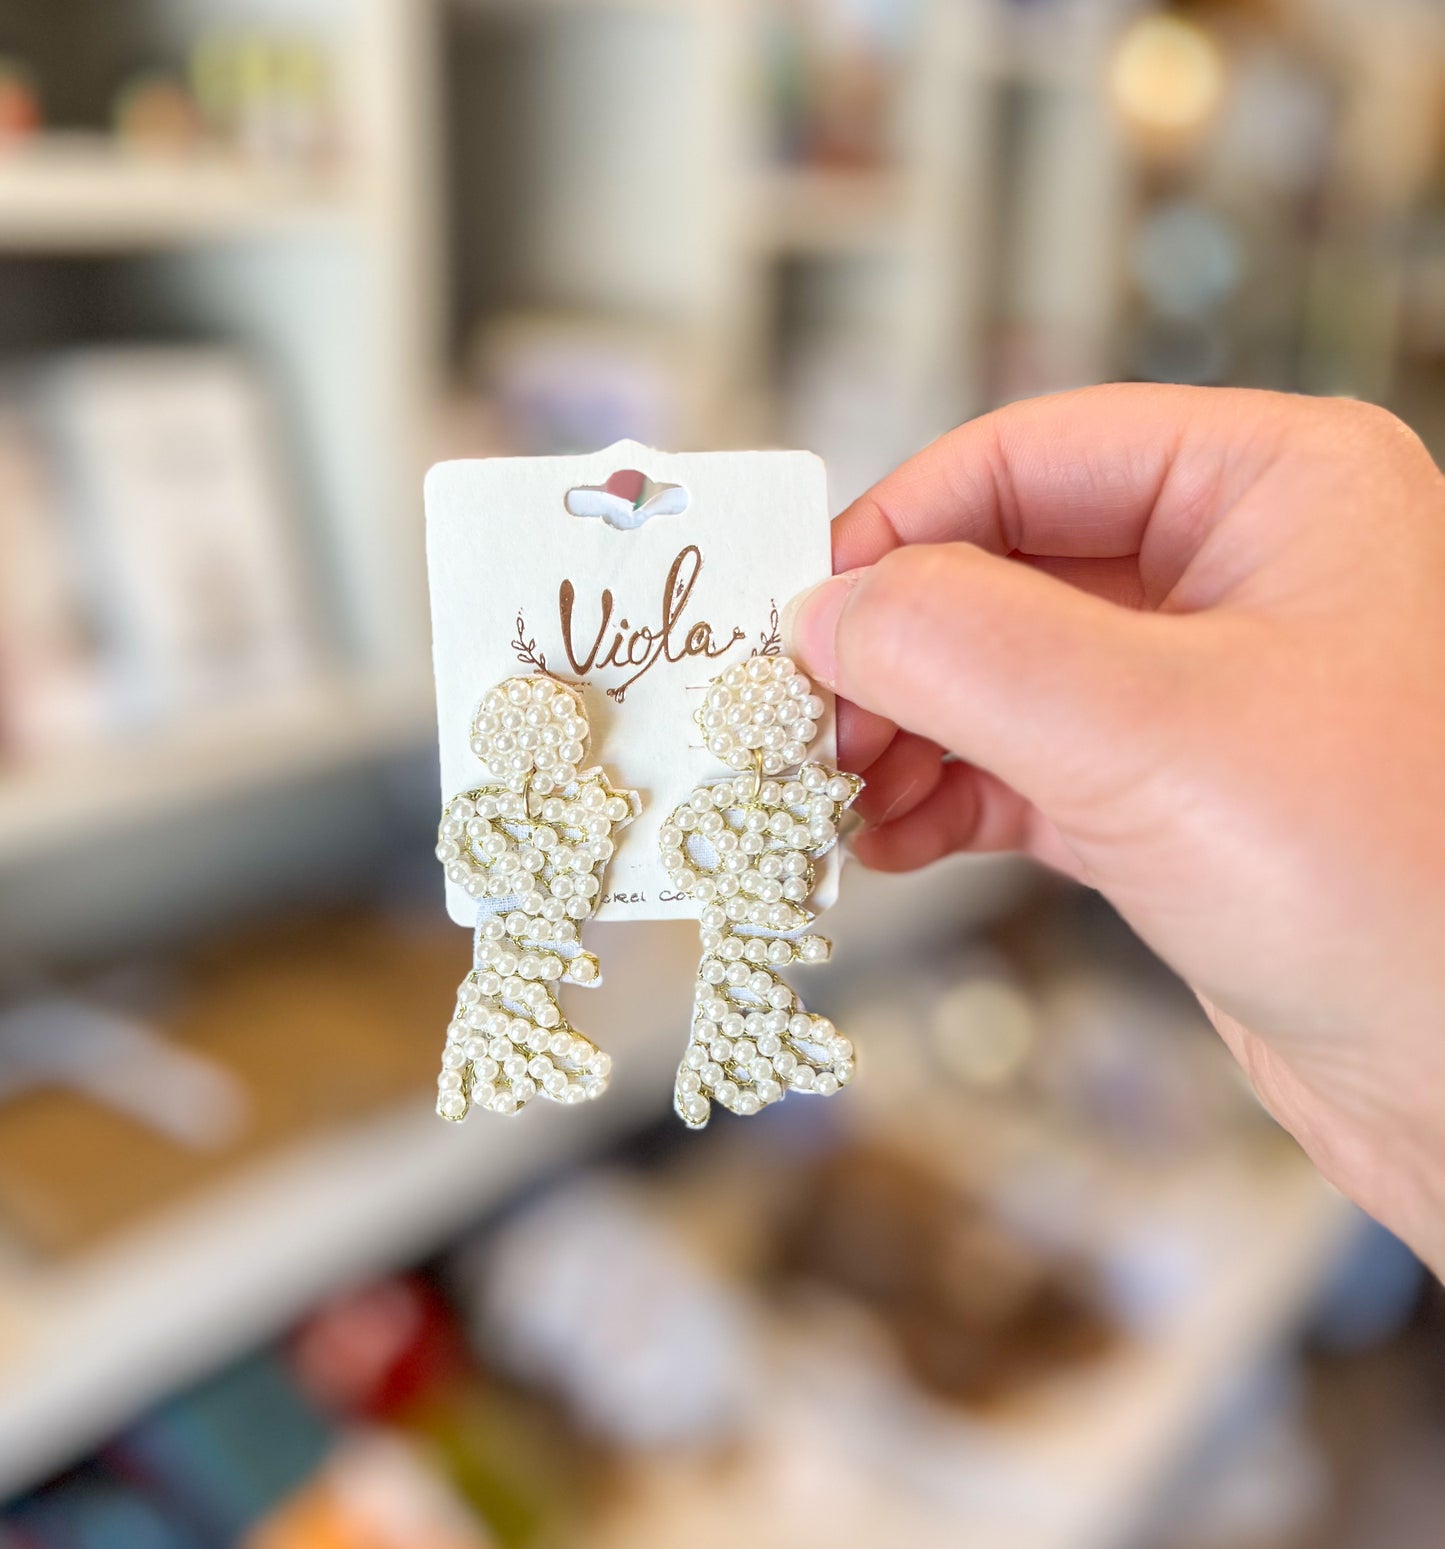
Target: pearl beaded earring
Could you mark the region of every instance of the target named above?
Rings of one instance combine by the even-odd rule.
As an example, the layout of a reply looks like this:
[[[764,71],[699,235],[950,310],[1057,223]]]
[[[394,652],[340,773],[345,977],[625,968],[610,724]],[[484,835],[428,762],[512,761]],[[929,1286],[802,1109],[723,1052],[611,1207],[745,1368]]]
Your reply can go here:
[[[863,789],[860,778],[804,759],[826,705],[787,657],[759,655],[730,667],[710,685],[696,717],[709,750],[740,775],[696,788],[659,831],[663,862],[676,888],[701,902],[701,959],[696,984],[691,1039],[675,1079],[674,1108],[691,1129],[707,1125],[713,1101],[741,1115],[753,1115],[791,1090],[830,1095],[852,1078],[853,1046],[824,1018],[810,1014],[777,971],[788,963],[824,963],[832,950],[827,937],[803,933],[815,918],[804,906],[815,883],[813,862],[836,844],[839,818]]]
[[[595,912],[616,833],[641,811],[638,795],[612,786],[600,768],[580,769],[590,731],[579,692],[545,675],[506,679],[488,692],[473,718],[470,746],[496,781],[453,797],[444,810],[436,853],[450,879],[479,901],[473,967],[459,989],[438,1081],[437,1112],[446,1120],[461,1121],[473,1105],[513,1114],[538,1095],[569,1105],[596,1098],[606,1090],[611,1058],[571,1026],[561,1012],[555,988],[561,981],[590,987],[600,982],[599,959],[579,946],[579,926]]]

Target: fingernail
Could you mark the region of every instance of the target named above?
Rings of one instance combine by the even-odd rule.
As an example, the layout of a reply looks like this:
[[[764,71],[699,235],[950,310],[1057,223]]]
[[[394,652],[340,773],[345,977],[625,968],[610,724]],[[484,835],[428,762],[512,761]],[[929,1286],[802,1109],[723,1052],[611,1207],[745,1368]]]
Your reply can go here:
[[[831,689],[837,686],[836,634],[838,622],[848,597],[861,575],[861,570],[843,573],[798,594],[787,603],[781,618],[781,627],[785,650],[815,679]]]

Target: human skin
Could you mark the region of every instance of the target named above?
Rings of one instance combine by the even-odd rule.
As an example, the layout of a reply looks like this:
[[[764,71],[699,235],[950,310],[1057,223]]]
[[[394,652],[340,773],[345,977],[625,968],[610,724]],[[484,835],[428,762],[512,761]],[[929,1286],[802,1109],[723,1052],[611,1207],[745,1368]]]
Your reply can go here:
[[[854,853],[877,870],[910,871],[952,851],[1020,850],[1096,888],[1190,985],[1265,1104],[1334,1184],[1409,1243],[1439,1273],[1445,1269],[1445,481],[1414,433],[1385,411],[1357,403],[1242,391],[1133,385],[1096,388],[1015,405],[953,430],[876,485],[834,523],[835,577],[792,603],[785,622],[794,658],[838,694],[841,761],[867,777]]]

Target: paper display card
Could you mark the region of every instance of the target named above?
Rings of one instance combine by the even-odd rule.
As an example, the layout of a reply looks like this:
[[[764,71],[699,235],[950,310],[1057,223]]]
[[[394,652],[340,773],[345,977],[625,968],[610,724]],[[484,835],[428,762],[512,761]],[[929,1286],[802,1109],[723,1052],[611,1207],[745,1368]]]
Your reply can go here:
[[[314,639],[277,442],[263,391],[244,361],[224,350],[203,348],[93,349],[62,358],[42,373],[42,398],[85,552],[93,558],[92,588],[122,671],[131,713],[141,719],[199,708],[212,701],[283,684],[307,673],[314,664]]]
[[[543,671],[581,689],[592,731],[583,766],[601,765],[615,785],[639,792],[642,816],[623,831],[595,918],[605,920],[695,917],[698,905],[673,889],[659,859],[658,830],[694,787],[730,773],[706,748],[694,716],[709,682],[732,663],[780,649],[779,614],[789,597],[831,573],[825,470],[812,453],[775,451],[668,454],[626,440],[594,455],[445,462],[432,468],[426,482],[427,539],[437,688],[443,801],[488,781],[470,746],[470,723],[486,690],[508,677]],[[837,891],[836,851],[821,864],[812,907],[825,908]],[[461,887],[448,883],[448,911],[458,924],[474,924],[478,905]],[[831,709],[808,758],[831,762],[835,744]],[[615,476],[634,470],[649,481],[635,498]]]

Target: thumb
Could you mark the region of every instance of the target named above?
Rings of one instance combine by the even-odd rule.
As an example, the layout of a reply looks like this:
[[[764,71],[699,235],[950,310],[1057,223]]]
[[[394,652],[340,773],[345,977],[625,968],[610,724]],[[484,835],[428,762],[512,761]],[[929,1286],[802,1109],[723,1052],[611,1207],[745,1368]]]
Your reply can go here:
[[[1162,717],[1157,713],[1180,666],[1177,620],[1132,612],[1018,562],[957,542],[900,547],[867,568],[838,575],[795,600],[787,622],[792,653],[805,670],[845,698],[928,738],[998,777],[1057,820],[1115,795],[1155,766]]]

